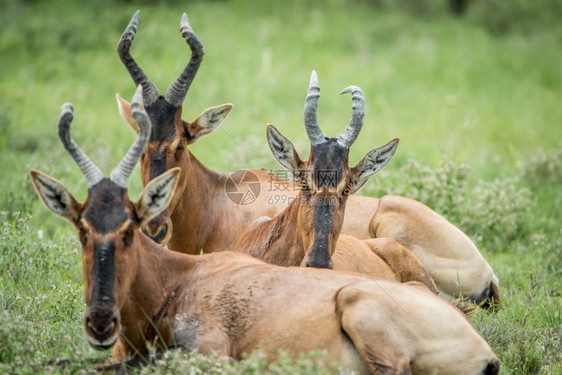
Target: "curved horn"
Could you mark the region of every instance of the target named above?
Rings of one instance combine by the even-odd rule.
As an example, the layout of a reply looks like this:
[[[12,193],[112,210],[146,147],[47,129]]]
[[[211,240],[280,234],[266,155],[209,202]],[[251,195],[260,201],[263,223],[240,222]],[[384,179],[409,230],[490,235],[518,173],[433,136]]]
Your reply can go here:
[[[71,138],[70,129],[70,125],[73,119],[73,107],[71,103],[65,103],[61,108],[58,124],[58,134],[61,141],[67,152],[71,155],[86,178],[87,182],[89,188],[96,184],[103,179],[103,175],[101,171],[90,159],[77,145]]]
[[[131,101],[132,115],[135,119],[138,125],[138,129],[137,137],[129,150],[115,169],[111,172],[110,179],[112,181],[121,187],[126,189],[128,185],[128,181],[133,169],[141,155],[147,144],[150,136],[151,128],[150,120],[144,108],[143,104],[142,87],[139,85]]]
[[[364,98],[362,90],[356,86],[349,86],[339,93],[341,94],[352,93],[352,108],[351,117],[348,125],[337,137],[337,141],[343,146],[349,148],[357,138],[362,127],[365,113]]]
[[[311,74],[308,92],[305,102],[304,113],[304,121],[306,130],[310,141],[312,145],[323,142],[325,138],[319,126],[317,118],[317,113],[318,99],[320,96],[320,89],[316,72],[313,70]]]
[[[202,44],[189,25],[186,13],[183,13],[180,25],[180,30],[183,38],[185,39],[191,50],[191,58],[184,70],[172,85],[167,90],[164,96],[167,101],[177,107],[181,107],[187,94],[189,88],[198,70],[203,58],[204,52]]]
[[[157,88],[150,80],[144,72],[138,65],[130,54],[129,50],[138,28],[138,19],[140,11],[139,9],[133,16],[122,36],[119,42],[117,50],[121,60],[129,72],[136,85],[142,85],[143,89],[143,93],[144,105],[148,106],[158,99],[160,94]]]

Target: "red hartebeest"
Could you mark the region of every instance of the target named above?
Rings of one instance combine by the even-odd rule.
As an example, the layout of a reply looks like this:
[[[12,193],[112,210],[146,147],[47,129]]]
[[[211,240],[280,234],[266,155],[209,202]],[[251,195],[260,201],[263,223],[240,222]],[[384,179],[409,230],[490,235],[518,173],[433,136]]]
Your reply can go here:
[[[294,177],[300,187],[300,192],[292,203],[273,219],[259,218],[247,228],[235,246],[235,250],[246,253],[272,264],[283,266],[296,266],[301,265],[319,268],[330,268],[365,273],[372,277],[403,282],[420,281],[437,294],[436,287],[429,273],[411,252],[394,240],[382,238],[362,240],[340,233],[344,218],[346,202],[349,195],[354,193],[373,175],[385,166],[392,158],[398,145],[398,139],[394,139],[385,145],[372,150],[355,166],[350,168],[348,164],[349,150],[363,126],[364,110],[364,98],[361,89],[355,86],[347,87],[342,93],[352,93],[353,106],[350,122],[341,134],[334,138],[326,138],[319,126],[316,113],[320,89],[316,74],[313,70],[304,109],[305,128],[311,144],[311,153],[308,161],[302,161],[292,143],[270,124],[267,128],[267,140],[274,156]]]
[[[149,143],[141,159],[141,173],[143,185],[171,168],[179,167],[182,171],[176,192],[169,207],[145,226],[144,230],[154,239],[177,251],[194,254],[232,248],[248,224],[260,216],[273,217],[286,208],[288,202],[294,200],[299,189],[263,170],[255,169],[249,170],[261,183],[261,190],[252,204],[240,205],[232,202],[225,193],[225,186],[232,180],[240,180],[242,176],[216,172],[207,168],[188,150],[188,145],[217,128],[232,109],[231,103],[207,109],[191,123],[181,119],[183,101],[204,55],[202,45],[183,15],[180,28],[182,35],[192,50],[191,59],[183,72],[163,96],[134,60],[129,51],[138,27],[138,11],[131,20],[118,45],[119,56],[136,84],[142,84],[146,110],[154,127]],[[440,215],[421,203],[405,197],[387,195],[380,198],[359,196],[351,196],[347,203],[347,213],[341,232],[359,239],[380,238],[392,238],[411,250],[430,273],[443,296],[465,296],[487,307],[491,301],[499,302],[498,281],[493,271],[471,240],[461,231]],[[119,110],[136,132],[137,126],[129,104],[118,96]],[[284,199],[270,199],[279,194],[284,194]],[[268,189],[272,181],[279,189]]]
[[[151,122],[143,108],[140,86],[132,100],[132,115],[139,126],[139,134],[134,144],[116,169],[106,179],[95,164],[79,148],[70,137],[70,126],[73,116],[71,105],[64,105],[59,120],[59,135],[65,147],[85,175],[88,183],[88,196],[84,203],[79,203],[60,182],[38,171],[30,171],[35,190],[49,209],[72,222],[79,231],[82,250],[86,305],[85,330],[89,344],[100,351],[111,348],[116,359],[148,355],[150,342],[158,349],[176,347],[208,353],[212,351],[235,358],[261,348],[269,360],[275,360],[280,348],[297,355],[315,349],[325,349],[330,363],[338,362],[361,373],[466,374],[498,374],[499,362],[491,349],[459,311],[421,287],[404,286],[398,283],[381,281],[377,284],[360,276],[319,269],[272,266],[244,254],[228,251],[198,256],[167,251],[141,232],[141,227],[166,207],[172,199],[178,182],[179,168],[171,169],[147,183],[138,202],[129,201],[127,185],[130,174],[148,140]]]

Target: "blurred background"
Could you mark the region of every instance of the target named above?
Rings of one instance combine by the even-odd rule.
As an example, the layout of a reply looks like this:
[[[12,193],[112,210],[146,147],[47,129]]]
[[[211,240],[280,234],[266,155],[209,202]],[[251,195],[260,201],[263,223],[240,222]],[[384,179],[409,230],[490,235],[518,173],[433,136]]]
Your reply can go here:
[[[367,151],[397,136],[402,140],[394,160],[362,189],[361,194],[399,193],[421,200],[464,230],[477,244],[499,276],[513,315],[483,319],[477,325],[511,370],[533,373],[553,371],[560,342],[562,215],[562,4],[560,0],[419,0],[295,0],[273,1],[228,0],[192,1],[63,1],[1,0],[0,7],[0,214],[3,224],[0,273],[20,276],[33,271],[18,250],[23,240],[30,252],[41,249],[40,242],[51,238],[57,255],[67,243],[78,254],[72,227],[47,211],[34,193],[27,171],[36,168],[62,181],[80,201],[86,196],[85,180],[58,140],[56,126],[60,106],[67,101],[74,103],[73,137],[107,175],[134,141],[134,135],[117,110],[115,93],[130,100],[135,88],[115,49],[134,11],[141,9],[138,32],[131,48],[132,56],[163,93],[189,61],[190,51],[179,32],[180,16],[186,11],[192,27],[204,45],[205,57],[184,104],[183,119],[192,120],[208,107],[230,102],[236,106],[222,126],[189,148],[207,166],[223,173],[245,168],[279,169],[265,142],[265,125],[270,122],[293,141],[302,157],[308,156],[309,142],[303,129],[302,112],[311,70],[317,71],[321,88],[318,116],[324,134],[335,135],[347,123],[351,107],[350,96],[337,95],[345,86],[360,85],[367,99],[364,129],[351,150],[350,163],[355,164]],[[533,330],[526,326],[535,310],[526,310],[537,294],[545,297],[551,305],[536,313],[543,329]],[[9,307],[29,286],[19,290],[12,277],[2,280],[11,292],[0,293],[0,304]],[[63,314],[80,311],[80,302],[65,304],[60,301],[52,304]],[[141,186],[137,168],[131,180],[130,197],[137,199]],[[73,291],[81,282],[79,276],[61,276]],[[45,272],[59,264],[55,258],[45,261]],[[79,273],[79,265],[61,264]],[[80,300],[80,291],[72,294],[71,301]],[[41,283],[30,290],[49,289]]]
[[[526,1],[444,0],[403,1],[363,0],[211,1],[99,1],[93,2],[4,0],[0,5],[0,127],[1,203],[10,205],[35,204],[8,196],[22,190],[32,190],[26,172],[30,166],[53,174],[70,185],[80,199],[85,196],[85,184],[70,158],[63,152],[56,135],[56,122],[61,104],[69,101],[75,105],[74,138],[107,174],[132,143],[133,134],[118,113],[114,96],[117,92],[129,100],[135,87],[116,52],[117,43],[135,10],[141,9],[139,30],[131,48],[132,55],[162,93],[182,70],[190,57],[189,50],[178,29],[182,12],[187,12],[191,26],[204,44],[205,58],[184,104],[183,119],[191,120],[208,107],[231,101],[236,107],[221,128],[190,147],[193,153],[213,169],[225,172],[251,167],[278,168],[265,143],[265,123],[272,123],[297,144],[304,157],[308,152],[308,141],[303,130],[302,110],[311,70],[316,69],[322,89],[318,117],[325,134],[335,135],[349,119],[350,97],[337,94],[348,85],[360,85],[367,100],[365,126],[350,155],[353,164],[370,149],[398,136],[402,141],[388,172],[412,161],[434,168],[445,161],[470,166],[469,181],[511,176],[541,148],[545,153],[562,145],[562,23],[562,3],[555,0]],[[140,192],[139,178],[132,178],[131,190]],[[368,185],[380,193],[381,179]]]

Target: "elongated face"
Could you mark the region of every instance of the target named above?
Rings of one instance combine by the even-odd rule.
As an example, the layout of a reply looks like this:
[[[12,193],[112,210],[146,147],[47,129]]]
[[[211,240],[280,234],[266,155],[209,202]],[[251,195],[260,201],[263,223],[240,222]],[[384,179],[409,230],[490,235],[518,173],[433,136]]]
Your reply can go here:
[[[134,239],[134,232],[139,224],[132,213],[133,209],[126,196],[126,190],[116,185],[108,179],[104,179],[90,189],[88,202],[78,224],[83,254],[83,270],[85,285],[85,301],[88,307],[84,319],[86,334],[88,341],[94,348],[103,350],[113,346],[119,335],[120,317],[119,310],[126,298],[137,267],[136,251],[131,249]]]
[[[176,194],[173,198],[169,208],[149,222],[142,230],[158,243],[166,244],[172,236],[172,216],[183,196],[190,193],[187,188],[189,183],[197,184],[199,182],[190,180],[190,156],[186,145],[193,143],[200,137],[211,132],[221,124],[232,108],[231,103],[207,109],[191,123],[181,120],[182,108],[185,97],[202,61],[204,53],[202,44],[191,28],[185,12],[182,16],[180,23],[181,34],[190,48],[191,56],[184,70],[166,91],[163,96],[138,65],[130,53],[130,48],[138,28],[139,10],[132,17],[119,42],[118,53],[122,62],[129,72],[136,85],[142,85],[145,108],[152,124],[152,132],[150,140],[141,158],[141,174],[144,187],[149,181],[178,166],[183,171]],[[121,113],[135,131],[137,131],[137,124],[131,113],[130,104],[118,96],[117,99]]]
[[[155,179],[146,186],[139,201],[134,203],[129,200],[127,193],[128,178],[148,140],[150,132],[150,121],[142,105],[141,87],[139,85],[132,102],[132,115],[139,124],[139,133],[131,148],[111,174],[109,178],[105,178],[99,169],[76,144],[72,139],[70,133],[70,125],[73,119],[73,106],[68,103],[63,105],[59,119],[58,132],[63,145],[76,162],[86,178],[88,186],[88,196],[85,203],[79,203],[65,187],[55,179],[35,170],[30,171],[33,184],[39,196],[50,210],[70,221],[78,230],[82,249],[83,271],[87,309],[84,320],[87,340],[94,348],[102,350],[112,347],[118,339],[120,332],[120,309],[128,297],[139,266],[138,258],[141,245],[140,227],[166,208],[177,184],[179,169],[173,169]]]
[[[356,191],[373,175],[387,164],[394,154],[398,144],[398,139],[394,139],[385,145],[372,150],[355,166],[350,168],[348,164],[349,149],[357,137],[363,125],[364,107],[363,93],[360,88],[353,86],[344,89],[341,93],[351,93],[353,103],[350,121],[346,128],[335,138],[326,138],[319,127],[316,114],[320,89],[315,71],[311,75],[304,111],[304,125],[311,144],[311,153],[308,161],[303,162],[291,142],[270,124],[267,128],[268,144],[279,163],[289,170],[302,187],[296,201],[298,205],[298,230],[301,236],[305,253],[302,265],[319,268],[332,268],[331,256],[335,250],[337,240],[343,224],[345,205],[348,195]]]
[[[300,184],[301,190],[295,202],[298,206],[298,229],[302,238],[305,255],[302,265],[318,268],[332,268],[331,256],[335,250],[336,245],[343,223],[347,198],[364,184],[368,178],[382,168],[391,160],[398,144],[398,139],[393,140],[381,147],[372,150],[354,167],[349,167],[348,162],[349,149],[341,145],[336,138],[328,138],[311,146],[311,153],[309,158],[305,163],[301,160],[291,142],[277,131],[273,126],[268,125],[268,140],[273,153],[281,164],[290,170]]]
[[[172,235],[172,222],[171,217],[186,194],[193,194],[188,187],[199,182],[193,179],[193,173],[189,172],[192,165],[191,156],[188,149],[188,145],[196,141],[202,136],[211,132],[219,126],[226,118],[233,107],[230,103],[207,109],[192,122],[187,122],[181,119],[182,107],[176,107],[161,96],[145,108],[153,126],[149,141],[140,158],[140,166],[142,182],[145,187],[151,180],[176,167],[180,168],[182,172],[176,192],[167,210],[158,215],[143,227],[143,231],[155,241],[164,245],[168,242]],[[121,114],[129,123],[134,131],[138,131],[135,119],[130,115],[130,104],[118,96],[117,99]],[[189,197],[194,200],[198,197]]]
[[[61,183],[38,171],[30,171],[36,191],[49,209],[72,222],[78,230],[82,249],[83,272],[85,287],[85,300],[87,307],[84,319],[86,337],[91,346],[102,351],[113,346],[119,337],[120,331],[120,309],[129,296],[139,265],[140,227],[153,216],[167,207],[176,185],[179,169],[173,169],[152,181],[144,190],[140,200],[134,204],[128,199],[127,190],[109,179],[104,178],[89,188],[87,201],[83,204],[78,203]]]
[[[104,178],[89,188],[87,201],[83,204],[78,203],[61,183],[38,171],[31,171],[32,179],[37,192],[47,206],[54,212],[70,220],[78,230],[82,249],[83,274],[85,286],[85,300],[87,307],[84,319],[86,337],[91,346],[100,350],[107,349],[114,345],[119,336],[120,324],[119,307],[126,298],[136,267],[136,252],[132,248],[135,230],[139,226],[134,214],[134,208],[127,198],[126,190],[108,179]]]
[[[327,139],[325,142],[313,145],[309,159],[306,163],[301,178],[301,192],[299,202],[299,230],[302,235],[305,249],[307,249],[303,265],[318,268],[332,268],[331,256],[335,250],[336,243],[343,224],[345,205],[350,189],[350,173],[348,165],[348,156],[349,150],[338,144],[336,139]]]

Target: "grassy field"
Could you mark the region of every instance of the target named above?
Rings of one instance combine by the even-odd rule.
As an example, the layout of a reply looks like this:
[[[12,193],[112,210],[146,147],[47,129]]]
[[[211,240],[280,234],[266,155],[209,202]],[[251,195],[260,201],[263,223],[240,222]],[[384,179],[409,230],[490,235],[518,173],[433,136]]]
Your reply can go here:
[[[352,83],[361,87],[367,97],[365,127],[351,151],[352,164],[370,149],[396,136],[402,139],[394,161],[363,188],[362,194],[377,195],[393,192],[417,198],[445,216],[472,237],[500,279],[503,307],[495,314],[478,313],[471,321],[498,354],[504,374],[561,374],[562,299],[562,28],[556,24],[562,7],[552,0],[530,5],[521,0],[489,10],[482,1],[474,3],[464,18],[453,17],[436,1],[422,1],[419,6],[388,5],[386,1],[209,1],[128,2],[14,1],[0,2],[0,338],[0,373],[28,373],[57,368],[42,366],[50,360],[66,358],[74,362],[64,371],[92,370],[81,360],[110,353],[95,353],[86,343],[82,327],[83,299],[80,246],[72,227],[46,210],[35,194],[26,171],[34,167],[62,181],[79,200],[86,196],[85,180],[57,139],[56,124],[60,105],[69,100],[76,107],[72,133],[79,144],[107,174],[131,145],[133,134],[118,114],[114,94],[130,98],[135,88],[116,53],[117,41],[135,10],[141,8],[140,25],[131,53],[162,92],[181,73],[190,53],[178,30],[181,13],[186,12],[207,53],[184,106],[184,119],[193,119],[205,108],[230,101],[236,107],[221,128],[190,147],[193,153],[211,168],[224,172],[249,167],[278,168],[265,143],[265,123],[272,123],[294,141],[302,156],[309,149],[302,122],[302,109],[311,70],[316,69],[322,89],[318,117],[325,134],[336,134],[349,117],[350,98],[337,93]],[[324,371],[321,353],[293,364],[287,359],[269,367],[258,354],[238,365],[219,359],[175,354],[146,372],[185,371],[193,366],[209,373],[307,373]],[[141,188],[137,170],[131,179],[130,195],[136,199]]]

